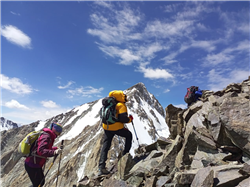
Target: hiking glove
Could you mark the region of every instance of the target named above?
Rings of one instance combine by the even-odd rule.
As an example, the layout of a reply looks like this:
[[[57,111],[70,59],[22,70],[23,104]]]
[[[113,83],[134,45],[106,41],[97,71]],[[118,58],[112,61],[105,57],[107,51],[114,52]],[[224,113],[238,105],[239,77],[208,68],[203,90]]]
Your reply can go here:
[[[133,116],[131,115],[129,115],[130,120],[132,121],[133,120]]]
[[[58,148],[59,149],[55,150],[54,155],[57,155],[62,153],[62,149]]]

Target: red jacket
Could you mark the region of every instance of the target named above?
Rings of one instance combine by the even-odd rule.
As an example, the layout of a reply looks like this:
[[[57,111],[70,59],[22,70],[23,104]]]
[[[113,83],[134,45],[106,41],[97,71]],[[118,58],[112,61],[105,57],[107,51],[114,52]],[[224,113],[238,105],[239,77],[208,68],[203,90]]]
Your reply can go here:
[[[58,147],[52,147],[55,139],[57,136],[52,130],[48,128],[44,128],[43,131],[47,133],[43,133],[38,139],[36,143],[32,149],[32,153],[35,149],[36,150],[38,151],[34,154],[39,155],[37,156],[32,156],[28,157],[25,159],[25,163],[29,166],[35,168],[42,168],[46,161],[46,157],[53,157],[54,155],[54,153],[57,148]],[[42,156],[44,158],[38,157],[38,156]]]

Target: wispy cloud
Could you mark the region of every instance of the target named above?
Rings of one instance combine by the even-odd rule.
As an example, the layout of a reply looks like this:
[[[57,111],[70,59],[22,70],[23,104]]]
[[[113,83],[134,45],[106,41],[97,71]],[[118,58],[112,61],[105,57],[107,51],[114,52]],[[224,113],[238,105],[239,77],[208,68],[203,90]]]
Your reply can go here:
[[[125,65],[130,65],[135,61],[136,61],[140,60],[140,56],[138,56],[132,51],[128,49],[122,49],[115,46],[110,46],[100,45],[99,48],[106,54],[114,58],[116,58],[115,57],[120,59],[119,63]]]
[[[91,15],[90,18],[92,22],[95,27],[94,29],[89,29],[88,28],[87,33],[91,34],[91,35],[99,37],[102,42],[109,43],[120,44],[127,41],[141,39],[142,37],[140,33],[134,32],[134,28],[138,25],[141,19],[141,15],[133,11],[129,8],[125,6],[124,8],[120,10],[114,9],[110,9],[110,6],[109,9],[112,10],[108,12],[109,18],[104,17],[101,13],[97,13],[97,12]]]
[[[166,93],[170,92],[170,89],[166,89],[162,92]]]
[[[144,33],[149,37],[163,38],[167,38],[172,41],[175,39],[172,37],[181,37],[189,35],[192,29],[193,31],[193,26],[194,22],[191,20],[177,20],[173,22],[166,22],[158,20],[154,20],[156,21],[149,22],[146,27]]]
[[[14,15],[20,16],[20,14],[18,13],[16,13],[12,11],[9,12]]]
[[[246,41],[242,41],[232,47],[228,47],[223,50],[220,52],[216,54],[208,54],[204,59],[203,65],[206,66],[215,66],[221,63],[226,64],[233,61],[236,57],[236,56],[241,54],[242,52],[248,54],[249,52],[249,41],[245,40]]]
[[[232,83],[238,83],[242,81],[243,80],[248,79],[249,74],[250,76],[249,70],[241,70],[237,69],[229,72],[227,73],[220,71],[218,71],[214,69],[213,69],[209,71],[208,77],[209,81],[208,79],[209,84],[208,85],[210,90],[216,91],[224,89],[228,85]]]
[[[249,24],[249,8],[246,7],[246,11],[232,12],[224,12],[220,11],[220,19],[225,23],[224,28],[225,35],[227,39],[231,39],[232,36],[237,32],[241,32],[241,33],[249,35],[249,29],[250,31]]]
[[[1,86],[2,88],[14,93],[19,94],[29,94],[33,92],[34,90],[30,85],[26,84],[25,84],[18,78],[10,78],[2,74],[0,74],[1,80]]]
[[[31,38],[23,32],[16,27],[11,25],[3,25],[5,26],[1,26],[1,32],[3,37],[4,37],[10,42],[16,45],[20,46],[24,48],[28,48],[31,49]]]
[[[91,86],[83,87],[82,86],[73,90],[68,90],[67,93],[70,94],[70,97],[77,96],[88,97],[92,97],[94,95],[99,95],[104,88],[100,87],[102,88],[95,88]]]
[[[65,86],[58,86],[59,89],[64,89],[68,88],[73,84],[75,83],[73,81],[69,81]]]
[[[53,101],[49,100],[47,101],[41,101],[41,104],[46,108],[58,108],[59,106]]]
[[[12,100],[10,101],[5,103],[4,106],[8,107],[9,108],[23,109],[27,110],[30,109],[26,106],[21,104],[17,101],[16,100]]]
[[[112,3],[105,1],[94,1],[94,3],[100,6],[107,8],[112,8]]]
[[[188,75],[188,79],[192,79],[193,75],[188,74],[184,72],[188,68],[175,68],[178,67],[187,67],[183,60],[184,55],[188,50],[192,51],[191,55],[197,59],[197,68],[201,68],[206,73],[218,65],[228,65],[234,61],[239,54],[245,53],[249,53],[249,41],[243,41],[232,47],[228,47],[229,38],[233,40],[234,32],[249,33],[249,15],[248,11],[244,11],[237,13],[223,12],[218,3],[209,2],[175,3],[164,7],[163,11],[167,16],[163,19],[154,17],[150,19],[138,9],[132,8],[126,3],[122,6],[112,3],[113,4],[100,2],[99,6],[108,8],[101,11],[97,11],[90,16],[93,26],[86,31],[91,35],[98,37],[101,42],[96,42],[100,50],[110,57],[118,59],[119,64],[126,65],[136,65],[135,71],[143,73],[144,77],[153,80],[158,79],[171,80],[175,81],[179,77],[184,77]],[[218,18],[216,23],[221,25],[222,30],[215,28],[213,24],[206,24],[211,14]],[[168,66],[168,69],[161,68],[162,65]],[[154,62],[164,61],[164,64],[155,63]],[[143,63],[147,61],[147,67]]]

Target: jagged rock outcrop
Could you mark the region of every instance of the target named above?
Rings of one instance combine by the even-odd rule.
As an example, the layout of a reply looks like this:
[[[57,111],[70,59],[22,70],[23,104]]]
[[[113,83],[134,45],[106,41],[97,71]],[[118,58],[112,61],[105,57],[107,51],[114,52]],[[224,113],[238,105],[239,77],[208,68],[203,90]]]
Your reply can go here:
[[[105,177],[86,177],[76,186],[81,187],[100,186],[107,186],[112,187],[121,186],[128,187],[133,186],[140,187],[144,186],[149,187],[213,187],[250,187],[250,112],[249,101],[250,79],[238,84],[231,84],[221,91],[214,92],[207,90],[203,92],[202,101],[196,102],[187,109],[181,109],[170,105],[165,109],[166,113],[166,121],[168,124],[171,135],[167,138],[161,137],[154,144],[141,146],[134,158],[128,154],[115,162],[112,168],[107,168],[113,173]],[[133,164],[133,160],[135,165],[127,167],[120,167],[120,171],[112,169],[121,166],[125,166],[127,162]]]

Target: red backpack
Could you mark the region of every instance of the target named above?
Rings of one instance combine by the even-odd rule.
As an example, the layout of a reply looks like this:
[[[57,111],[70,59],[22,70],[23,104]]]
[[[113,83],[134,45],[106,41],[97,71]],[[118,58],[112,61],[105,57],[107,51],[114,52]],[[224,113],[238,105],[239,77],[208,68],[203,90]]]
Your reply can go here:
[[[184,98],[184,101],[188,104],[189,104],[195,101],[195,91],[199,90],[198,89],[198,87],[194,86],[190,86],[192,87],[187,88],[187,92]]]

